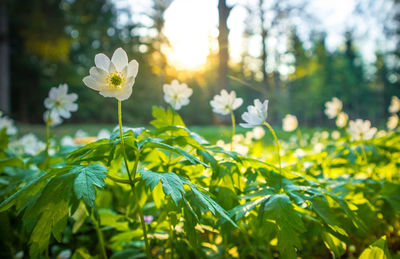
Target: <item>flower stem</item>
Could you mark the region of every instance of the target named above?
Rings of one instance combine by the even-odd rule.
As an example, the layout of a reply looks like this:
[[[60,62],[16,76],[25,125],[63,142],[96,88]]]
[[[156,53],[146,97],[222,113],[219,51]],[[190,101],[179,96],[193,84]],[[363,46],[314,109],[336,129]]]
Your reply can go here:
[[[365,146],[363,142],[361,145],[361,149],[363,157],[365,164],[368,164],[368,160],[367,155],[365,150]]]
[[[168,156],[168,161],[166,167],[167,169],[165,170],[169,171],[170,166],[172,157],[172,152],[170,152]],[[171,106],[172,111],[172,115],[171,126],[174,126],[175,118],[175,112],[176,112],[174,108]],[[172,139],[173,137],[173,131],[171,129],[170,133]]]
[[[137,150],[134,167],[132,173],[133,171],[133,179],[127,162],[127,156],[125,150],[123,135],[122,126],[122,120],[121,101],[118,101],[118,111],[119,125],[121,144],[123,151],[124,160],[129,179],[129,184],[130,184],[134,199],[135,203],[137,206],[142,227],[145,244],[147,257],[150,259],[152,258],[151,254],[148,240],[147,235],[147,231],[144,219],[143,211],[138,202],[137,194],[135,188],[136,175],[140,156],[140,150]]]
[[[170,258],[173,259],[174,255],[174,248],[173,244],[174,236],[174,228],[172,223],[172,219],[170,215],[169,219],[171,220],[169,220],[170,228],[169,240],[171,252],[170,253]]]
[[[297,134],[300,147],[302,146],[303,142],[302,134],[300,129],[298,127],[297,132]]]
[[[231,150],[229,151],[233,151],[233,142],[235,134],[235,117],[233,111],[229,112],[231,113],[232,129],[231,144]]]
[[[104,240],[102,232],[100,228],[100,222],[99,222],[96,208],[93,208],[92,214],[91,217],[93,223],[95,227],[98,238],[100,245],[100,247],[102,255],[103,258],[106,259],[108,258],[107,255],[104,243]]]
[[[264,125],[269,129],[273,136],[276,144],[277,153],[279,164],[279,168],[281,174],[282,172],[281,158],[280,153],[280,147],[278,139],[275,132],[271,126],[270,124],[265,121],[264,120]]]
[[[51,109],[50,111],[49,109],[47,118],[46,123],[46,145],[45,154],[48,155],[48,153],[50,142],[50,119]]]

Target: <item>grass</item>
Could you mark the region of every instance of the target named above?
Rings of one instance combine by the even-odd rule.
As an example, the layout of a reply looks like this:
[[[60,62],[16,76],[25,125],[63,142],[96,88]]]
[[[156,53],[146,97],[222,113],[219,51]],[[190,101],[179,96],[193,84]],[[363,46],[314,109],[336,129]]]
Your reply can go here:
[[[96,136],[101,129],[105,129],[112,131],[116,125],[112,124],[106,124],[98,123],[96,124],[65,124],[51,129],[51,135],[57,139],[60,139],[64,136],[74,136],[78,130],[82,130],[88,133],[89,136]],[[212,143],[214,143],[218,140],[222,139],[226,142],[230,140],[231,136],[231,127],[219,125],[210,125],[206,126],[197,126],[189,127],[191,130],[199,134]],[[31,132],[43,140],[45,139],[45,126],[38,124],[19,124],[17,126],[19,131],[17,135],[22,136]],[[279,139],[286,140],[290,138],[291,136],[296,135],[296,132],[285,132],[280,128],[274,127]],[[322,128],[302,128],[302,134],[312,134],[317,131],[326,130],[331,131],[330,129]],[[245,134],[249,130],[238,126],[236,128],[236,134]],[[266,141],[271,142],[273,141],[272,136],[266,128]],[[139,127],[139,125],[126,125],[133,127]]]

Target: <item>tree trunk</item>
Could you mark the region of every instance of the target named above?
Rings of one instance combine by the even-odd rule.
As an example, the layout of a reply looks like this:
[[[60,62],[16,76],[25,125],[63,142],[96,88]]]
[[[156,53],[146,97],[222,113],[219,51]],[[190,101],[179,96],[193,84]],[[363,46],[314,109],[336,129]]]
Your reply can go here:
[[[263,77],[263,84],[268,92],[269,88],[268,77],[267,70],[266,72],[268,54],[267,53],[267,42],[266,44],[267,38],[267,31],[264,24],[265,20],[264,17],[265,13],[263,7],[264,0],[259,0],[260,21],[262,50],[261,57],[262,60],[261,65],[261,69]]]
[[[226,4],[226,0],[219,0],[218,6],[219,20],[219,34],[218,38],[219,48],[219,58],[218,81],[218,85],[216,91],[218,92],[222,89],[229,89],[229,82],[227,77],[229,72],[228,62],[229,62],[229,45],[228,39],[229,33],[229,29],[227,25],[227,21],[232,7],[228,7]]]
[[[10,96],[9,75],[9,58],[8,35],[8,27],[6,5],[6,1],[0,1],[0,110],[6,113],[10,112]]]

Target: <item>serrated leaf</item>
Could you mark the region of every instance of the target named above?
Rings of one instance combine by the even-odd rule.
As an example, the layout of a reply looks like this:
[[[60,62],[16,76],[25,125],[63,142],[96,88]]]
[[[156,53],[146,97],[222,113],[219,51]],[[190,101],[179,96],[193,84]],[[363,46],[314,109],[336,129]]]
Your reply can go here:
[[[282,258],[297,258],[295,248],[301,249],[301,243],[299,237],[296,235],[305,231],[306,230],[303,223],[301,218],[295,210],[288,196],[284,194],[276,194],[271,197],[264,205],[265,213],[266,218],[274,220],[276,223],[278,242],[278,249],[280,252]]]
[[[162,142],[163,140],[161,139],[149,138],[145,140],[140,142],[139,141],[138,147],[141,148],[158,148],[167,150],[183,156],[184,157],[191,163],[194,164],[200,164],[206,167],[210,167],[209,166],[194,156],[189,153],[178,147],[175,147]]]
[[[225,220],[230,222],[233,226],[238,227],[232,220],[229,216],[225,209],[224,209],[216,202],[204,191],[200,191],[196,185],[187,180],[186,179],[185,184],[189,185],[196,199],[200,204],[199,208],[203,210],[206,209],[214,214],[214,215],[219,214]]]
[[[30,250],[30,255],[35,258],[48,247],[51,232],[56,240],[60,242],[61,240],[61,236],[66,226],[69,213],[69,206],[74,178],[74,174],[65,174],[63,175],[54,177],[49,181],[41,192],[37,196],[32,205],[27,208],[22,219],[26,221],[37,218],[37,221],[31,235],[30,241],[31,245]]]
[[[25,204],[29,197],[35,196],[40,190],[48,179],[58,172],[54,171],[51,173],[45,173],[40,176],[24,186],[19,190],[0,204],[0,212],[4,211],[11,207],[12,206],[17,203],[19,203],[19,206],[17,206],[17,210],[21,210],[26,207],[23,205]]]
[[[264,196],[259,198],[255,200],[253,200],[237,206],[232,209],[229,212],[229,214],[232,218],[233,216],[235,220],[238,220],[244,216],[249,212],[255,208],[255,207],[269,199],[270,195],[266,195]]]
[[[74,191],[78,200],[82,198],[89,207],[94,207],[94,201],[96,197],[96,193],[95,186],[101,188],[105,186],[105,180],[107,176],[107,168],[101,165],[97,164],[91,164],[87,166],[78,166],[69,171],[73,174],[77,174],[74,183]]]
[[[150,124],[157,128],[159,128],[172,125],[176,125],[185,127],[185,125],[179,114],[178,114],[169,108],[166,111],[165,109],[161,107],[153,106],[152,114],[154,118],[154,120],[150,122]]]
[[[185,192],[183,184],[180,178],[176,174],[167,172],[168,173],[159,173],[146,170],[141,171],[142,178],[145,182],[146,186],[153,190],[159,183],[161,180],[163,190],[166,195],[170,195],[173,200],[177,206],[179,202],[182,198],[182,196]]]

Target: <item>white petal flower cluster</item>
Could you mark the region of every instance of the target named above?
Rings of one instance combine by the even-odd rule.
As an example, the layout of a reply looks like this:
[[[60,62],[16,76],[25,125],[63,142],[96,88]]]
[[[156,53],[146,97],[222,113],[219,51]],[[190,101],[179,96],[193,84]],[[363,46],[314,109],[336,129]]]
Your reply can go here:
[[[83,79],[83,81],[88,87],[98,91],[103,97],[113,97],[121,101],[128,99],[132,95],[132,90],[138,71],[139,65],[136,60],[131,60],[128,64],[128,57],[126,52],[122,48],[118,48],[113,54],[111,60],[106,55],[102,53],[96,55],[94,60],[96,66],[91,68],[89,72],[91,74]]]
[[[392,114],[394,115],[390,116],[387,122],[387,125],[388,129],[393,130],[399,125],[399,118],[397,114]]]
[[[364,120],[358,119],[357,120],[349,122],[349,127],[348,131],[352,138],[352,140],[368,140],[372,138],[377,131],[378,130],[374,127],[371,128],[371,122],[368,120],[362,121]]]
[[[325,113],[329,119],[332,119],[336,117],[342,109],[343,105],[342,101],[335,97],[333,97],[332,100],[325,103]]]
[[[46,147],[45,143],[44,143],[37,138],[34,134],[30,133],[30,134],[25,135],[20,139],[17,141],[12,142],[9,146],[10,149],[15,152],[19,154],[23,154],[32,155],[32,156],[36,155],[45,149]]]
[[[247,112],[246,112],[242,114],[242,119],[246,122],[244,123],[240,123],[241,126],[245,128],[252,128],[260,125],[264,123],[267,117],[268,107],[268,100],[265,100],[263,104],[259,99],[255,99],[257,100],[254,100],[254,105],[251,105],[247,107]]]
[[[392,96],[391,104],[390,105],[388,109],[390,113],[396,113],[400,111],[400,99],[396,96]]]
[[[348,121],[348,116],[345,112],[341,112],[337,115],[336,124],[339,128],[342,128],[346,126]]]
[[[17,129],[14,125],[14,121],[6,116],[2,116],[3,114],[0,110],[0,130],[6,129],[6,134],[9,135],[15,135],[17,133]]]
[[[226,115],[235,110],[241,106],[243,102],[243,98],[237,98],[236,95],[235,91],[231,91],[228,95],[228,92],[224,89],[225,90],[221,90],[220,95],[215,95],[213,99],[214,100],[209,101],[214,113],[220,114],[222,115]]]
[[[283,130],[289,132],[294,131],[298,126],[298,121],[296,116],[289,114],[288,114],[284,117],[283,122]]]
[[[44,104],[47,109],[57,114],[52,116],[58,115],[63,118],[67,119],[71,117],[71,112],[74,112],[78,110],[78,106],[75,102],[78,98],[77,94],[74,93],[68,94],[68,84],[61,84],[57,87],[50,88],[49,97],[45,99]]]
[[[185,84],[180,84],[178,80],[173,80],[170,85],[166,84],[163,85],[164,96],[164,100],[173,107],[174,110],[179,110],[183,106],[184,106],[190,103],[189,98],[192,94],[193,92],[194,91]]]

